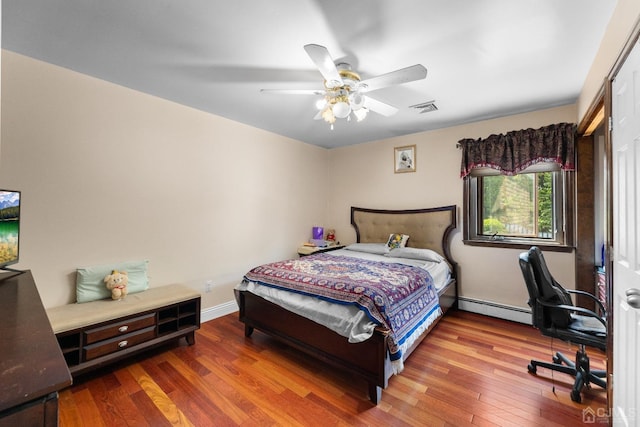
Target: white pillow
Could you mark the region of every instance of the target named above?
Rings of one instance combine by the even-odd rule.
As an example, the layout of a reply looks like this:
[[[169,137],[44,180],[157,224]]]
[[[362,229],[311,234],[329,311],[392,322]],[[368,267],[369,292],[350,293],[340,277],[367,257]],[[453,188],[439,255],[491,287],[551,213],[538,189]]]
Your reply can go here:
[[[343,249],[349,250],[368,253],[383,255],[389,252],[389,247],[384,243],[354,243],[347,246]]]
[[[390,250],[385,256],[399,258],[404,258],[422,260],[434,262],[439,263],[445,259],[442,256],[433,250],[421,248],[404,247],[402,248],[395,248]]]
[[[406,245],[408,238],[409,240],[409,235],[406,235],[397,233],[393,233],[389,235],[389,238],[387,242],[387,246],[392,249],[395,248],[404,248]]]

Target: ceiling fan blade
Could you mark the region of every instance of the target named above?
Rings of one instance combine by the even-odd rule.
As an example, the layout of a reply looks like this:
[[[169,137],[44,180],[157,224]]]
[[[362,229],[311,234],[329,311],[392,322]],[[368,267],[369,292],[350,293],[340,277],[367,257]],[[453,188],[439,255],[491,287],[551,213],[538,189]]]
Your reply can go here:
[[[391,105],[377,100],[366,95],[364,102],[364,107],[370,110],[387,117],[396,114],[399,110],[395,107]]]
[[[281,94],[306,95],[325,95],[325,90],[309,89],[260,89],[260,92],[266,93]]]
[[[423,66],[419,64],[394,71],[375,77],[361,81],[359,85],[361,92],[368,92],[394,85],[406,83],[426,78],[427,74],[427,69]]]
[[[323,46],[315,44],[309,44],[304,46],[305,51],[313,61],[326,81],[327,87],[332,88],[344,85],[342,79],[336,67],[334,62],[327,49]]]

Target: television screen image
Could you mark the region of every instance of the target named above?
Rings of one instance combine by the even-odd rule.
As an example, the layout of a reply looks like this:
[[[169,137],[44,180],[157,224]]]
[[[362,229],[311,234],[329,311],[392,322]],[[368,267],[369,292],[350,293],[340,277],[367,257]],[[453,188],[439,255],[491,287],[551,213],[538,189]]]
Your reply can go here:
[[[21,195],[19,191],[14,191],[0,190],[0,268],[13,264],[18,262],[19,258],[20,211],[20,197]]]

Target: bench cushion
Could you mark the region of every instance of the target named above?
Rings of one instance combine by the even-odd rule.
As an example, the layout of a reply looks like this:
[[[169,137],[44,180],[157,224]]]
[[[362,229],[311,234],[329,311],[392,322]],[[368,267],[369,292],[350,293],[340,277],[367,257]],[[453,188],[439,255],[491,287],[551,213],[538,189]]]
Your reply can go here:
[[[70,304],[51,308],[46,310],[54,333],[60,333],[115,319],[121,317],[139,313],[167,305],[182,302],[200,296],[200,293],[184,285],[170,285],[150,288],[143,292],[127,295],[125,299],[116,301],[109,299],[100,300],[79,304]]]

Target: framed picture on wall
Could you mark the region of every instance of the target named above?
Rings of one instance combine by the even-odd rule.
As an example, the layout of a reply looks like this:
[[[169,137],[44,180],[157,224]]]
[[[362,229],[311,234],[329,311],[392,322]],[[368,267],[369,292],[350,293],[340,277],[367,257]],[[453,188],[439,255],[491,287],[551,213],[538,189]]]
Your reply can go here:
[[[394,169],[395,173],[416,172],[416,145],[409,145],[411,146],[394,147]]]

